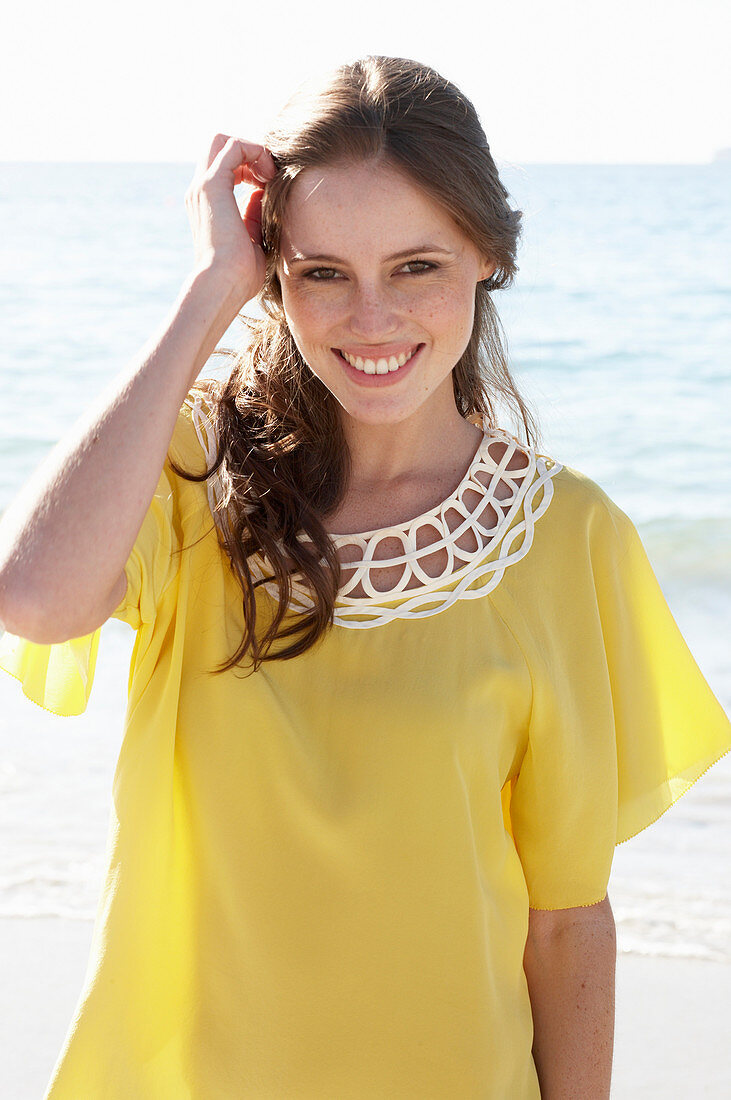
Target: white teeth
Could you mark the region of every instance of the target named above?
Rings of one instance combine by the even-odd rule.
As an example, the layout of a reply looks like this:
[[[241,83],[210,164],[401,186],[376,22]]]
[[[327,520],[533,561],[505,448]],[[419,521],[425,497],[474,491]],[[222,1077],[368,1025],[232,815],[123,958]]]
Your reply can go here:
[[[389,359],[383,358],[377,360],[367,359],[364,360],[361,356],[354,357],[343,351],[341,353],[346,360],[355,368],[369,374],[384,374],[390,372],[394,372],[406,363],[412,357],[416,350],[415,348],[411,353],[403,353],[397,357],[392,355]]]

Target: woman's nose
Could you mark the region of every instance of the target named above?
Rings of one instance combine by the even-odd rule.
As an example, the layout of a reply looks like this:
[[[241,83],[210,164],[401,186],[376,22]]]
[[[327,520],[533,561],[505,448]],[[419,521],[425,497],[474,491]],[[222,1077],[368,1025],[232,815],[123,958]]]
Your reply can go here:
[[[393,304],[385,290],[373,286],[356,288],[350,301],[349,320],[352,332],[366,341],[375,342],[375,338],[392,335],[398,328],[398,318],[393,308]]]

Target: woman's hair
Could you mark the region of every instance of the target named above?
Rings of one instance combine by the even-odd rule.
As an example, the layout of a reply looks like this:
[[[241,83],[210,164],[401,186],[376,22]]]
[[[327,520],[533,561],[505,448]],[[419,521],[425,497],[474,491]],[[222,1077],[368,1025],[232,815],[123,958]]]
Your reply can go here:
[[[538,426],[511,377],[491,292],[512,285],[523,214],[510,207],[475,108],[459,89],[428,66],[406,59],[374,55],[339,67],[317,86],[305,86],[286,104],[264,141],[279,171],[266,187],[262,211],[262,232],[267,261],[267,276],[258,298],[264,316],[244,319],[252,336],[246,348],[220,350],[235,361],[226,381],[207,379],[205,385],[219,449],[211,469],[198,476],[174,467],[181,476],[200,482],[218,471],[226,520],[216,528],[242,589],[245,633],[237,652],[217,672],[233,668],[250,652],[255,672],[263,660],[290,659],[312,646],[334,622],[334,604],[341,584],[338,555],[321,520],[344,500],[352,467],[336,399],[302,358],[286,323],[277,268],[283,219],[293,182],[304,169],[373,159],[398,170],[448,212],[481,253],[497,266],[489,279],[477,283],[474,323],[468,346],[452,372],[455,402],[462,416],[481,413],[490,427],[497,426],[494,402],[499,395],[524,424],[527,444],[538,446]],[[256,588],[273,579],[278,587],[278,605],[265,630],[257,635]],[[314,607],[284,623],[292,593],[291,572],[307,585]],[[265,566],[264,575],[253,579],[247,558],[254,553]],[[297,638],[286,648],[273,646],[281,638]]]

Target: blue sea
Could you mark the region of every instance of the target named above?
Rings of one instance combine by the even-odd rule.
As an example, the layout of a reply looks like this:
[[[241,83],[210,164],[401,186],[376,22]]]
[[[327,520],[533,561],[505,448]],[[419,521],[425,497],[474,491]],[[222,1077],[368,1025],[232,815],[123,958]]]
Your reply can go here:
[[[525,217],[516,286],[495,295],[516,380],[538,416],[543,433],[541,450],[594,479],[634,519],[671,609],[708,682],[728,712],[731,707],[731,164],[702,166],[499,166],[503,180]],[[0,307],[3,333],[0,348],[0,512],[72,423],[159,328],[195,260],[184,202],[193,164],[22,164],[0,163]],[[135,634],[122,622],[110,620],[102,630],[97,676],[88,711],[78,718],[60,719],[29,703],[15,680],[0,673],[0,915],[93,918],[102,883],[113,773],[122,739],[128,668]],[[731,753],[707,772],[655,825],[616,849],[609,889],[622,952],[731,960]],[[226,361],[214,356],[203,373],[221,376]],[[224,340],[229,346],[244,337],[238,321]]]

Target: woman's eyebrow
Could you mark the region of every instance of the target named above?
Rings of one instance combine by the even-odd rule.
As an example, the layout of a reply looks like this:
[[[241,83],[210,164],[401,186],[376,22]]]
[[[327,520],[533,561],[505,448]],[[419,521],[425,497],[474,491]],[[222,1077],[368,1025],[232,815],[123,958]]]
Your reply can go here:
[[[425,243],[406,249],[401,250],[384,258],[384,262],[389,262],[418,253],[435,253],[452,256],[452,252],[431,243]],[[344,264],[348,262],[332,255],[322,254],[304,255],[294,249],[289,262],[324,262]]]

